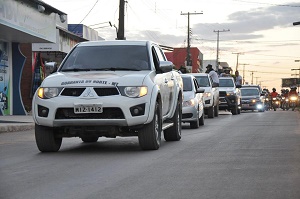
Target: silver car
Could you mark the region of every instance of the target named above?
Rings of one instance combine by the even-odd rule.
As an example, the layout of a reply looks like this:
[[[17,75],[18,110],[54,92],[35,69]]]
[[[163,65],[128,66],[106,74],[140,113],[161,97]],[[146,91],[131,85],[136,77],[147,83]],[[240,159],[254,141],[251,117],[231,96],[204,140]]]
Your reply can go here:
[[[204,105],[203,94],[205,90],[205,89],[200,88],[197,81],[193,75],[185,74],[181,74],[181,75],[183,82],[183,94],[184,96],[182,110],[182,122],[189,122],[191,128],[199,128],[200,125],[204,125]]]

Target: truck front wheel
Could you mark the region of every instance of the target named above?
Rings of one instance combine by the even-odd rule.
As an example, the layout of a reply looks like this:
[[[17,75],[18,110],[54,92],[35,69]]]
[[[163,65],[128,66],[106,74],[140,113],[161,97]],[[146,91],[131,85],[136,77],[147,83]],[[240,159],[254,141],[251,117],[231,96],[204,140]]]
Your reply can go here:
[[[60,149],[62,142],[62,137],[56,137],[53,128],[51,127],[42,126],[35,124],[35,136],[36,142],[38,149],[42,152],[56,152]]]
[[[162,122],[161,110],[158,102],[156,102],[155,107],[154,117],[152,121],[148,124],[147,124],[139,131],[138,136],[139,143],[140,147],[144,150],[157,150],[160,146],[161,142]]]

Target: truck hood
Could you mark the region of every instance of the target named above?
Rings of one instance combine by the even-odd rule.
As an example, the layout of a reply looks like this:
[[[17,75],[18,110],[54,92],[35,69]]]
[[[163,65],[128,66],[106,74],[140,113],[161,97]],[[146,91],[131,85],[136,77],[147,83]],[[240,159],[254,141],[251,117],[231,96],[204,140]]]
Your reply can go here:
[[[131,86],[142,85],[145,78],[152,71],[89,71],[87,72],[57,72],[49,76],[42,82],[41,87],[76,87],[81,86],[79,87],[92,86]]]
[[[233,87],[219,87],[219,91],[233,92],[235,91],[235,88]]]

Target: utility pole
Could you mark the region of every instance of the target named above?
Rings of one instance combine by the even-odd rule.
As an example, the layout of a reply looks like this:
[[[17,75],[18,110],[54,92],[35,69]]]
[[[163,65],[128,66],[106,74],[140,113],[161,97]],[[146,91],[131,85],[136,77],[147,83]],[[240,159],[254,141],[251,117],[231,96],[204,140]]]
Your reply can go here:
[[[187,36],[187,53],[186,62],[186,66],[192,66],[191,58],[190,49],[190,15],[194,15],[203,14],[203,12],[197,13],[198,12],[193,13],[187,12],[189,13],[182,13],[181,11],[181,15],[187,15],[188,17],[188,21]]]
[[[242,76],[243,80],[243,84],[245,84],[245,65],[250,65],[248,64],[240,64],[243,65],[243,78]]]
[[[262,77],[255,77],[256,79],[256,86],[258,83],[258,79]]]
[[[231,53],[233,54],[237,54],[237,59],[236,68],[236,72],[238,70],[239,62],[238,64],[239,55],[243,55],[243,53],[239,52],[237,53]]]
[[[255,74],[253,73],[258,71],[251,71],[250,70],[252,78],[251,81],[251,85],[253,85],[253,78],[254,76],[253,75]]]
[[[217,52],[216,65],[216,69],[218,72],[219,68],[219,33],[222,32],[226,32],[231,31],[229,29],[225,30],[226,29],[220,30],[222,31],[219,30],[215,31],[214,29],[214,32],[217,32]]]
[[[124,35],[124,25],[125,9],[125,0],[120,0],[119,7],[119,27],[117,31],[117,38],[115,39],[120,40],[126,40],[125,36]],[[126,2],[127,4],[127,1]]]

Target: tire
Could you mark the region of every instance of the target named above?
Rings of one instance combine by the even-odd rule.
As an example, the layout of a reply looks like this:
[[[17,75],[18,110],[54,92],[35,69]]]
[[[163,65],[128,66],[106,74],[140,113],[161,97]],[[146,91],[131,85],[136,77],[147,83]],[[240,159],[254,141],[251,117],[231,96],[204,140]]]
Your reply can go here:
[[[199,111],[198,111],[197,115],[198,113],[196,121],[190,122],[190,128],[195,129],[199,128],[200,124],[199,123]]]
[[[140,147],[144,150],[155,150],[159,149],[161,142],[162,122],[161,110],[160,106],[158,102],[156,102],[155,106],[154,117],[152,121],[148,124],[145,125],[138,133],[138,138]]]
[[[56,137],[53,128],[51,127],[42,126],[35,124],[35,138],[38,149],[42,152],[56,152],[60,149],[62,142],[62,138],[60,137]]]
[[[209,106],[208,113],[208,118],[214,118],[214,106],[210,107]]]
[[[241,108],[238,108],[237,110],[237,114],[241,114]]]
[[[232,115],[237,115],[238,113],[238,108],[236,104],[235,106],[231,108],[231,111]]]
[[[182,101],[179,97],[174,115],[171,119],[174,125],[173,126],[169,128],[164,130],[164,139],[167,141],[179,141],[181,138],[181,133],[182,115]]]
[[[203,113],[199,120],[199,125],[202,126],[204,125],[204,119],[205,115],[203,110]]]
[[[97,142],[99,137],[88,136],[86,137],[81,137],[81,140],[86,143],[90,143]]]
[[[215,106],[214,107],[214,116],[217,117],[219,116],[219,105]]]

